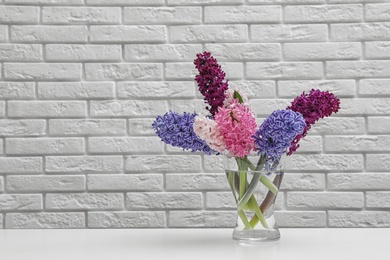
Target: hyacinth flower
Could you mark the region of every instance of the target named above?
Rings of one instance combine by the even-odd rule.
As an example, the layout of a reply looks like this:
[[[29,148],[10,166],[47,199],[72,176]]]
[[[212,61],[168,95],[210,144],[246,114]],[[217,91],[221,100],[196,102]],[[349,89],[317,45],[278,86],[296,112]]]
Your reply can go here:
[[[228,88],[228,81],[224,81],[225,77],[225,72],[221,68],[216,59],[208,52],[206,52],[197,54],[197,58],[194,62],[194,64],[199,73],[199,74],[194,77],[198,85],[200,93],[204,96],[204,101],[210,105],[205,108],[210,112],[212,118],[217,112],[219,107],[223,106],[224,101],[225,97],[225,92]]]
[[[285,155],[292,142],[298,135],[302,134],[306,126],[305,121],[301,113],[288,110],[275,110],[263,122],[254,136],[256,149],[261,156],[260,159],[263,165],[272,165],[276,168],[282,155]],[[280,185],[283,175],[277,175],[273,183],[260,172],[256,172],[250,184],[249,185],[248,190],[253,190],[256,188],[257,182],[253,180],[260,178],[260,182],[264,184],[270,191],[267,195],[260,207],[260,211],[263,212],[268,208],[273,199],[275,199],[279,191],[278,185]],[[263,223],[263,221],[257,213],[250,221],[250,225],[255,226],[259,221]]]
[[[251,152],[254,148],[254,140],[252,137],[257,130],[257,126],[254,114],[253,113],[250,108],[239,102],[239,99],[234,99],[232,103],[229,107],[220,107],[215,115],[214,119],[218,126],[220,132],[223,137],[227,151],[234,157],[243,158]]]
[[[211,148],[219,152],[219,153],[223,153],[224,152],[226,148],[224,139],[222,135],[216,122],[213,120],[202,115],[199,115],[195,117],[195,121],[193,126],[194,130],[198,137],[205,141]]]
[[[191,114],[185,112],[181,115],[175,112],[170,111],[166,113],[162,116],[158,116],[152,125],[156,133],[164,143],[171,145],[175,147],[179,147],[185,150],[190,150],[191,152],[195,152],[199,151],[209,155],[217,153],[209,147],[205,141],[199,138],[196,134],[193,129],[194,120],[197,115],[196,113]]]
[[[309,94],[302,93],[300,96],[296,97],[292,103],[287,109],[298,112],[302,114],[306,122],[306,126],[302,134],[299,134],[292,142],[289,150],[288,155],[290,155],[296,151],[299,147],[299,143],[300,139],[304,138],[311,127],[316,122],[320,119],[325,117],[329,117],[333,113],[337,113],[340,108],[340,101],[338,97],[331,93],[327,91],[316,90],[312,89]]]

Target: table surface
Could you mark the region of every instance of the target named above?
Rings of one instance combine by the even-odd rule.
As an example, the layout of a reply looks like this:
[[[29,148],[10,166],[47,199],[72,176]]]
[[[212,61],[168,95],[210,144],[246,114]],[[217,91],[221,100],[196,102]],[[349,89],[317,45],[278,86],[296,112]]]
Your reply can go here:
[[[204,260],[213,259],[218,260],[243,259],[247,260],[254,259],[280,260],[331,259],[355,260],[360,259],[390,259],[390,229],[379,229],[280,229],[282,238],[275,242],[265,242],[255,245],[242,245],[231,239],[232,229],[114,229],[108,230],[102,229],[58,230],[0,230],[0,260],[7,260],[70,260],[123,260],[144,260],[153,259],[186,260],[199,259]]]

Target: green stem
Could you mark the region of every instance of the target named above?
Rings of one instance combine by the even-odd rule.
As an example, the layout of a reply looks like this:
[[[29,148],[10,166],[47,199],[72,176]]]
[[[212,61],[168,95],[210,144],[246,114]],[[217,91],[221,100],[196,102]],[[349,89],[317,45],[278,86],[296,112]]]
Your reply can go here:
[[[238,213],[238,214],[242,221],[246,229],[252,229],[252,228],[243,210],[239,210]]]
[[[260,177],[260,181],[274,194],[277,195],[279,191],[278,189],[268,178],[263,175]]]
[[[269,227],[257,203],[256,199],[252,196],[249,202],[251,205],[250,204],[251,209],[255,212],[255,216],[257,216],[257,218],[263,226],[263,227],[268,229]],[[257,222],[255,223],[251,223],[252,221],[250,223],[250,224],[253,229],[257,224]]]

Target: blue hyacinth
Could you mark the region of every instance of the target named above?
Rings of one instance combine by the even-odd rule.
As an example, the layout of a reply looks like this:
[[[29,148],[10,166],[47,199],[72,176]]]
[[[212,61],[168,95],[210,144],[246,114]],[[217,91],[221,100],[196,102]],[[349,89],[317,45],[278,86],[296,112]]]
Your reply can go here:
[[[290,146],[295,137],[303,132],[306,125],[305,121],[303,117],[299,112],[295,112],[290,110],[275,110],[262,124],[254,136],[255,141],[255,145],[259,153],[264,152],[270,157],[274,160],[278,160],[282,154],[286,153],[287,150]]]
[[[158,116],[152,125],[156,133],[161,139],[165,143],[173,146],[183,148],[183,150],[190,150],[193,152],[201,151],[208,155],[217,153],[209,147],[206,142],[198,137],[193,130],[194,118],[198,115],[195,113],[191,114],[186,112],[182,115],[175,112],[170,111],[162,116]]]

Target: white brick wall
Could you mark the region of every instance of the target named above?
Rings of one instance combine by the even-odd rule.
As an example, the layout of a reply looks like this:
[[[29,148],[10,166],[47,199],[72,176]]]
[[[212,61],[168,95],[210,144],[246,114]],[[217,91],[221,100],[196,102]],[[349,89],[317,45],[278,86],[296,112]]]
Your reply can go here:
[[[320,122],[313,127],[298,152],[290,158],[276,206],[276,216],[280,227],[390,227],[390,2],[380,0],[107,0],[0,0],[0,228],[60,228],[233,227],[235,222],[234,202],[223,171],[221,158],[192,154],[164,145],[155,135],[151,126],[154,117],[171,109],[180,112],[202,111],[204,104],[193,80],[196,73],[192,62],[198,52],[211,51],[224,68],[231,87],[239,87],[247,94],[260,122],[274,110],[286,107],[294,97],[313,88],[332,91],[341,98],[341,109],[337,115]]]

